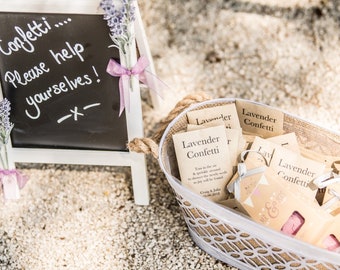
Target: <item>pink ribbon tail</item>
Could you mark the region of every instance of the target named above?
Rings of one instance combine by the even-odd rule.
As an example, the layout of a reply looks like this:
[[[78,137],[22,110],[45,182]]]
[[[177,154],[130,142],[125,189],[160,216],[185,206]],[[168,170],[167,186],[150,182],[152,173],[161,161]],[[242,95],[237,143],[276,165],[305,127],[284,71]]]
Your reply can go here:
[[[149,88],[157,93],[162,98],[162,89],[167,86],[160,80],[155,75],[148,71],[146,69],[149,63],[146,57],[142,56],[137,60],[136,64],[131,70],[121,65],[113,59],[110,59],[106,70],[109,75],[116,77],[120,77],[119,82],[120,104],[119,116],[121,115],[125,108],[128,110],[130,109],[130,102],[129,81],[132,76],[138,76],[138,80],[149,87]]]
[[[28,176],[25,175],[17,171],[17,177],[18,185],[20,189],[23,189],[26,184],[28,181],[29,180]]]
[[[124,110],[124,108],[130,108],[130,101],[129,92],[124,91],[124,89],[129,89],[129,76],[125,75],[122,75],[119,80],[119,87],[120,99],[120,103],[119,116],[121,116],[121,115]]]
[[[147,70],[145,69],[149,66],[149,62],[148,60],[145,56],[141,56],[138,60],[136,65],[132,70],[132,72],[135,72],[134,69],[137,65],[137,67],[142,67],[142,69],[138,70],[137,73],[139,76],[139,81],[148,87],[153,91],[159,96],[163,99],[163,91],[165,88],[169,88],[167,85],[154,74]]]

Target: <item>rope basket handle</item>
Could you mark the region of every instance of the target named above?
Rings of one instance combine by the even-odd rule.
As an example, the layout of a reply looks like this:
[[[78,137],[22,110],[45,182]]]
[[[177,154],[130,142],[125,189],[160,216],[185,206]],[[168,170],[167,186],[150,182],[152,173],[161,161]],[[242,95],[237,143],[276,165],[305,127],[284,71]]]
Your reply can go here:
[[[197,92],[197,93],[186,95],[182,100],[178,102],[175,106],[163,120],[161,120],[160,124],[154,134],[151,138],[135,138],[127,144],[128,149],[134,152],[148,154],[152,154],[154,158],[158,159],[158,145],[163,134],[165,130],[171,121],[180,113],[190,106],[190,105],[208,100],[212,98],[204,92]]]

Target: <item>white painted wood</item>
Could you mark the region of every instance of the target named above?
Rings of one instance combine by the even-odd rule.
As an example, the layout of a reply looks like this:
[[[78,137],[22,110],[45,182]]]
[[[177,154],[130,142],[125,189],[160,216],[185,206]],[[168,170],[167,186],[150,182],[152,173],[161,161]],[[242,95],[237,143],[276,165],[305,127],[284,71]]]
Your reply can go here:
[[[98,8],[100,0],[56,0],[25,0],[0,0],[0,7],[1,11],[25,12],[58,13],[64,13],[87,14],[96,14],[103,12]]]
[[[138,80],[136,77],[132,77],[132,84],[133,90],[129,92],[130,98],[130,108],[125,108],[126,119],[128,134],[128,140],[130,141],[135,138],[140,138],[144,137],[144,131],[142,111],[140,91],[140,88]],[[134,153],[129,154],[140,161],[133,165],[136,165],[131,167],[131,175],[133,183],[134,191],[134,197],[138,199],[138,204],[146,204],[142,202],[149,202],[150,199],[149,194],[149,186],[146,169],[146,163],[144,154]],[[129,48],[129,52],[131,57],[131,63],[137,63],[137,57],[136,44],[132,44]],[[122,64],[127,67],[127,63],[124,62],[124,57],[121,57]],[[133,35],[135,34],[135,25],[131,30]],[[139,12],[137,8],[136,10],[137,14]]]
[[[111,151],[84,150],[64,149],[55,149],[33,148],[14,148],[14,146],[11,150],[11,160],[13,165],[13,162],[26,163],[41,163],[64,164],[94,165],[115,166],[130,166],[131,162],[131,158],[135,163],[137,158],[132,158],[129,152]]]
[[[146,33],[143,24],[138,5],[136,5],[137,12],[136,13],[135,29],[136,29],[135,33],[137,42],[138,49],[141,55],[144,55],[148,59],[150,64],[147,68],[148,71],[156,76],[156,72],[154,64],[152,59],[153,59],[147,39]],[[150,90],[150,95],[152,104],[155,110],[159,110],[163,101],[160,96],[151,89]],[[149,79],[154,80],[154,76]]]
[[[149,188],[149,184],[146,169],[146,162],[144,154],[141,154],[132,152],[85,150],[29,148],[22,148],[12,147],[10,140],[7,147],[8,152],[10,167],[15,168],[15,163],[45,163],[68,164],[95,165],[120,166],[127,166],[131,167],[131,173],[135,203],[142,205],[148,205],[150,201]],[[95,14],[100,13],[98,6],[100,1],[90,0],[72,0],[74,1],[64,0],[32,0],[28,1],[20,0],[0,0],[0,11],[27,12],[56,13],[66,13]],[[144,132],[140,91],[138,80],[134,78],[133,85],[133,90],[130,97],[131,105],[125,114],[126,118],[128,138],[129,141],[136,137],[144,137]],[[137,59],[136,46],[134,43],[130,48],[130,52],[132,55],[132,62],[135,63]],[[144,51],[148,48],[146,37],[144,35],[141,40],[137,40]],[[139,31],[144,31],[143,26],[137,24],[141,23],[141,18],[135,25]],[[140,18],[138,7],[137,8],[137,17]],[[150,64],[151,62],[153,67],[152,58],[149,58]],[[2,91],[0,91],[0,98],[3,97]],[[146,56],[151,57],[151,53]]]

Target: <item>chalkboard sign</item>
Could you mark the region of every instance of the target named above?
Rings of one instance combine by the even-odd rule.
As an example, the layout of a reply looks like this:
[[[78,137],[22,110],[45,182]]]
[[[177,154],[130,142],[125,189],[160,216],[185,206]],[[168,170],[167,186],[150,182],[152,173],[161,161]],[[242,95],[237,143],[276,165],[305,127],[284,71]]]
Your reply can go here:
[[[106,66],[111,57],[119,59],[119,51],[115,48],[109,48],[112,44],[106,24],[101,15],[40,14],[24,13],[15,14],[11,13],[0,13],[0,68],[3,93],[10,101],[12,105],[11,121],[15,124],[11,136],[13,147],[42,147],[111,150],[126,150],[127,132],[125,117],[118,117],[119,103],[118,77],[113,77],[106,73]]]
[[[143,122],[139,84],[137,78],[133,78],[130,94],[130,108],[119,117],[120,98],[119,93],[119,78],[113,77],[106,73],[106,67],[111,57],[125,65],[124,60],[117,49],[109,47],[112,43],[106,23],[98,12],[99,0],[74,0],[70,7],[67,0],[55,1],[47,4],[45,0],[34,0],[30,1],[20,0],[14,1],[0,0],[0,73],[1,85],[0,98],[5,97],[11,101],[11,121],[15,124],[8,147],[9,161],[13,168],[17,162],[123,166],[130,166],[135,203],[140,204],[149,204],[149,185],[146,170],[146,163],[144,154],[127,151],[126,143],[136,137],[143,137]],[[147,56],[152,71],[153,65],[137,3],[136,1],[136,21],[131,33],[135,35],[140,54]],[[129,51],[132,63],[137,61],[136,44],[130,44]]]

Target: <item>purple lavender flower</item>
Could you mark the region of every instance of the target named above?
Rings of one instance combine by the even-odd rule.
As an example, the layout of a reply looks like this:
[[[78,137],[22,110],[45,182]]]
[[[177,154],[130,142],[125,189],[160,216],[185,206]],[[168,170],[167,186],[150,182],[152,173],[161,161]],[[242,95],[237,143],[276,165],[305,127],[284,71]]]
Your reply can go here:
[[[0,139],[2,144],[7,144],[9,137],[11,131],[14,125],[11,123],[9,118],[11,109],[9,100],[6,98],[5,98],[1,101],[0,102]]]
[[[110,30],[110,36],[114,43],[114,46],[121,50],[124,53],[126,53],[126,48],[130,43],[132,38],[129,30],[131,23],[133,23],[135,19],[135,7],[132,3],[136,0],[123,0],[119,1],[109,0],[103,0],[100,2],[100,6],[103,10],[105,12],[104,17]]]

